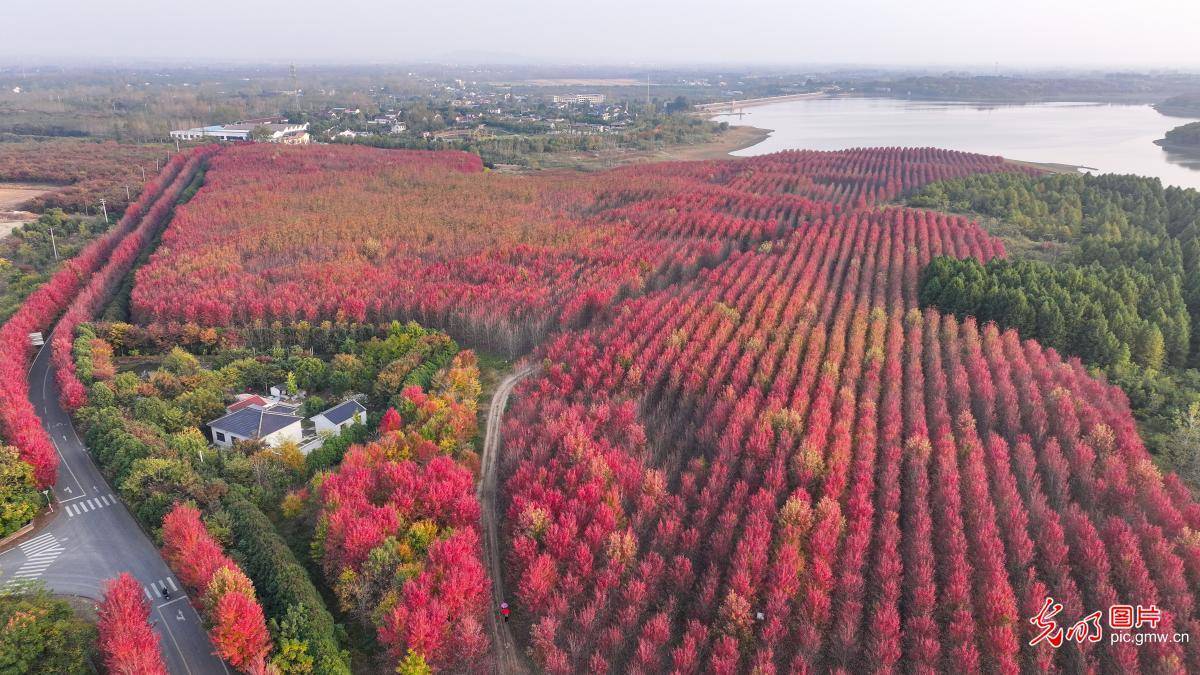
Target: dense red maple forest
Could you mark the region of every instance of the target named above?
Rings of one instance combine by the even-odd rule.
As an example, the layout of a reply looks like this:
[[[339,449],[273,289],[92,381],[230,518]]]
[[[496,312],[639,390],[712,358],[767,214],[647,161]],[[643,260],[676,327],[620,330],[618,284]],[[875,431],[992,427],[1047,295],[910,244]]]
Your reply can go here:
[[[141,323],[231,325],[260,321],[413,319],[448,331],[468,344],[513,354],[531,349],[545,367],[519,387],[505,423],[503,450],[506,574],[516,624],[538,667],[550,672],[990,671],[1171,671],[1200,668],[1200,649],[1178,644],[1029,646],[1035,616],[1048,595],[1063,603],[1063,626],[1117,603],[1159,605],[1165,618],[1159,630],[1200,632],[1194,589],[1200,586],[1200,509],[1180,480],[1153,467],[1121,390],[1090,376],[1080,363],[994,327],[917,309],[918,272],[935,256],[1003,257],[1003,244],[963,217],[887,205],[892,199],[930,182],[978,172],[1024,171],[998,158],[927,149],[787,152],[755,159],[645,165],[592,174],[499,175],[466,154],[247,145],[225,149],[212,158],[205,187],[178,212],[151,261],[138,272],[131,304]],[[406,625],[389,625],[387,637],[402,649]]]
[[[928,150],[785,154],[744,163],[708,162],[651,165],[590,175],[567,173],[532,177],[485,173],[478,157],[464,153],[379,150],[361,147],[283,148],[266,144],[231,148],[213,159],[204,190],[177,214],[152,262],[139,271],[132,299],[134,315],[143,322],[192,322],[217,326],[256,320],[343,319],[362,321],[410,319],[442,328],[464,341],[511,354],[527,350],[556,328],[581,326],[597,310],[625,297],[684,278],[742,248],[783,234],[803,222],[890,198],[926,182],[1006,167],[996,158]]]

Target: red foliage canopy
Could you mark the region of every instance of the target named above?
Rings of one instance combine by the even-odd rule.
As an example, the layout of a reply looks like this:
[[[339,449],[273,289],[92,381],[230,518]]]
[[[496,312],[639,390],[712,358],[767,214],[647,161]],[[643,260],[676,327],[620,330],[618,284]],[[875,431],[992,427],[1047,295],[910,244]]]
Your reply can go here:
[[[164,518],[162,532],[164,558],[193,596],[206,598],[200,606],[210,627],[210,636],[220,656],[244,672],[255,674],[267,672],[267,659],[272,647],[262,608],[256,599],[249,581],[236,563],[224,554],[220,545],[211,535],[201,520],[199,509],[185,504],[177,504]],[[222,586],[218,572],[225,567],[241,582]]]
[[[43,489],[55,483],[58,456],[28,398],[27,372],[34,351],[28,337],[30,333],[47,331],[57,316],[70,306],[92,306],[112,291],[119,278],[115,276],[116,269],[108,265],[111,259],[119,257],[122,265],[127,265],[145,240],[143,233],[126,245],[127,238],[132,234],[142,233],[149,223],[161,224],[163,216],[189,178],[199,154],[210,153],[211,148],[193,153],[176,155],[158,176],[149,183],[113,229],[87,246],[79,255],[64,264],[49,281],[31,294],[17,311],[0,329],[0,433],[21,452],[22,459],[32,465],[39,488]],[[76,380],[65,385],[63,395],[70,402],[82,401],[82,386]],[[68,344],[73,337],[75,323],[67,322],[53,337]],[[73,314],[73,321],[78,322],[84,312]],[[92,279],[100,270],[107,270],[100,278]]]
[[[335,319],[381,322],[400,317],[443,328],[457,337],[509,353],[519,353],[557,327],[578,325],[622,296],[674,280],[739,248],[780,235],[802,221],[881,201],[928,182],[979,171],[1013,170],[999,158],[929,149],[783,153],[743,161],[676,163],[641,166],[584,176],[552,174],[529,177],[480,172],[478,158],[462,154],[384,151],[359,147],[281,148],[265,144],[227,148],[213,162],[204,192],[181,209],[164,237],[164,246],[139,273],[132,298],[133,312],[142,321],[192,321],[207,325],[246,323],[261,319]]]
[[[890,671],[902,666],[940,671],[1169,670],[1200,667],[1196,650],[1173,644],[1137,651],[1120,644],[1076,645],[1056,651],[1030,647],[1030,617],[1048,594],[1064,604],[1063,625],[1115,602],[1159,602],[1175,625],[1200,626],[1193,589],[1200,586],[1200,509],[1175,478],[1158,473],[1142,445],[1123,392],[1089,374],[1081,364],[1006,331],[917,309],[917,275],[934,255],[988,258],[1005,253],[997,240],[962,218],[910,209],[869,207],[872,176],[914,173],[901,153],[864,151],[870,161],[824,195],[836,209],[801,220],[765,245],[737,252],[692,279],[617,304],[586,329],[553,338],[538,355],[548,364],[539,377],[522,385],[504,427],[511,583],[532,621],[531,647],[539,666],[552,673],[584,670],[714,672]],[[821,197],[800,165],[791,177],[754,173],[725,185],[780,185],[775,195],[752,188],[768,204],[796,190]]]
[[[218,655],[240,670],[255,675],[268,673],[267,658],[271,650],[270,636],[267,630],[262,607],[252,598],[237,592],[229,592],[220,597],[211,620],[213,625],[210,634]]]
[[[143,594],[141,585],[127,572],[106,583],[104,597],[98,609],[98,647],[103,659],[106,671],[115,675],[166,675],[167,671],[159,652],[159,638],[149,623],[150,607]]]
[[[380,442],[350,448],[338,470],[324,479],[320,486],[322,549],[321,564],[341,597],[377,584],[400,585],[392,607],[378,619],[378,636],[398,664],[411,649],[422,655],[436,669],[472,671],[483,667],[490,645],[483,631],[491,587],[480,557],[480,544],[477,530],[480,513],[471,472],[446,455],[436,455],[424,463],[398,457],[407,431],[403,428],[386,433]],[[355,601],[375,621],[375,605],[382,599],[371,596]],[[377,560],[391,557],[397,561],[381,569]],[[404,574],[399,583],[390,576]]]

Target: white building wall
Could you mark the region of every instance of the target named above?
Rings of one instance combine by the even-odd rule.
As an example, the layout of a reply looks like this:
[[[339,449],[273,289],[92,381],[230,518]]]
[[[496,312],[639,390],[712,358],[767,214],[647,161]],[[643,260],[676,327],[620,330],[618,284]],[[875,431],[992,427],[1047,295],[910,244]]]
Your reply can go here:
[[[296,421],[290,425],[261,438],[262,442],[269,447],[275,447],[287,441],[291,441],[299,444],[302,440],[302,426],[300,421]]]
[[[226,448],[231,447],[235,442],[249,440],[247,437],[238,436],[218,428],[213,428],[212,431],[214,444]]]
[[[365,414],[359,411],[352,417],[339,424],[334,424],[322,414],[312,417],[317,434],[327,433],[328,434],[337,434],[342,430],[348,428],[357,422],[365,421]]]
[[[326,433],[337,433],[338,427],[335,425],[323,415],[318,415],[312,418],[317,434]]]

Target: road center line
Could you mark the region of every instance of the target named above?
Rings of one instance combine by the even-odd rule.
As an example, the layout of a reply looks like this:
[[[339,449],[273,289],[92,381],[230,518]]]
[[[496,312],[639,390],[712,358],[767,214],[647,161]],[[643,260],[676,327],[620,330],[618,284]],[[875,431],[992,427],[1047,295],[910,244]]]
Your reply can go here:
[[[157,611],[160,622],[170,638],[180,659],[183,664],[185,669],[189,675],[192,673],[191,669],[182,650],[181,650],[166,618],[163,614],[160,607]]]

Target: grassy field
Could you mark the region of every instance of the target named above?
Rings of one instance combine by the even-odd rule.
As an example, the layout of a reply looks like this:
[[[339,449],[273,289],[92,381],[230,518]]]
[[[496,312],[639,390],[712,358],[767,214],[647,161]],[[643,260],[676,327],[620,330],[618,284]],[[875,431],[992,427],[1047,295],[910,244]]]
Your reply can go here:
[[[736,126],[730,128],[712,141],[694,144],[670,145],[654,150],[610,149],[586,152],[548,153],[537,157],[537,169],[572,169],[586,171],[596,171],[634,163],[720,159],[729,159],[732,152],[757,144],[769,136],[772,130],[748,126]]]

